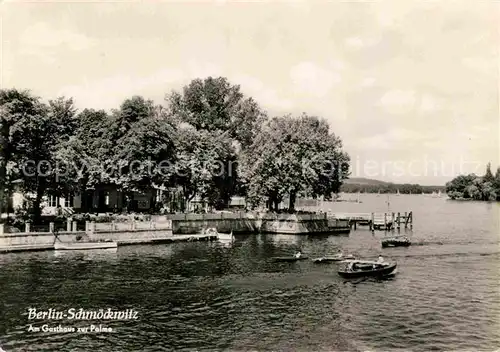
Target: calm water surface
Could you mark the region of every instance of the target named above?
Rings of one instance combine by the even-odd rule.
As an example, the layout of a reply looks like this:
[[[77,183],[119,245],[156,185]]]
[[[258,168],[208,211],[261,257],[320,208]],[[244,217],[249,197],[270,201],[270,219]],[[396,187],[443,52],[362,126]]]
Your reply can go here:
[[[453,202],[438,197],[392,196],[390,206],[393,211],[413,211],[415,224],[411,235],[415,245],[408,248],[381,249],[382,231],[373,235],[363,228],[346,236],[322,236],[258,235],[238,236],[232,248],[213,243],[188,243],[169,245],[123,247],[116,252],[66,253],[56,255],[52,252],[5,254],[0,256],[0,345],[7,351],[167,351],[171,350],[292,351],[460,351],[492,351],[500,348],[500,268],[499,203]],[[114,329],[114,333],[42,333],[28,332],[29,323],[27,313],[29,307],[39,308],[134,309],[139,312],[139,321],[103,321],[99,323]],[[290,253],[299,249],[311,256],[333,253],[340,248],[362,257],[373,258],[380,254],[398,262],[398,274],[386,280],[343,280],[336,274],[337,264],[315,265],[308,261],[296,263],[274,263],[269,258]],[[387,211],[386,196],[361,195],[362,203],[333,203],[324,207],[341,212]],[[79,326],[98,325],[99,321],[51,321],[36,321],[33,326],[52,325]]]

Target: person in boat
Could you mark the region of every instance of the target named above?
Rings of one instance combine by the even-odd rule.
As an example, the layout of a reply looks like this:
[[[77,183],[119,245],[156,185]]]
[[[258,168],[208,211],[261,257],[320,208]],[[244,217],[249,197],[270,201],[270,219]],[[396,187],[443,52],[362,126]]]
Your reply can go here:
[[[377,261],[377,263],[373,265],[373,269],[375,269],[382,268],[384,265],[385,264],[384,259],[380,254]]]
[[[302,254],[301,253],[299,250],[294,256],[294,257],[298,259],[299,258],[300,258]]]

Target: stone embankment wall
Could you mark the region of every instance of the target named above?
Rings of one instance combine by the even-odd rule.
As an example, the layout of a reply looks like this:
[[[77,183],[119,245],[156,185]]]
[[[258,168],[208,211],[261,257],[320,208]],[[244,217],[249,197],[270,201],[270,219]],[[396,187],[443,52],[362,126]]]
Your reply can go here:
[[[185,235],[193,235],[198,234],[205,228],[215,228],[222,233],[262,233],[285,234],[346,233],[350,232],[349,221],[327,218],[326,214],[297,214],[247,213],[221,213],[219,214],[179,214],[163,216],[157,216],[151,221],[136,221],[103,223],[87,222],[85,231],[77,231],[76,222],[68,221],[66,231],[60,231],[54,234],[54,226],[52,222],[48,232],[30,232],[30,223],[26,224],[25,232],[9,233],[4,233],[4,225],[0,223],[0,252],[5,251],[38,250],[53,249],[55,241],[70,243],[88,240],[114,240],[120,245],[154,243],[179,239]]]
[[[198,233],[204,228],[211,227],[216,228],[219,232],[248,233],[260,233],[295,234],[350,232],[349,221],[328,218],[326,214],[284,214],[262,213],[242,213],[196,214],[174,214],[156,218],[168,219],[172,221],[172,229],[174,234],[187,234]]]
[[[4,233],[4,225],[0,223],[0,252],[11,251],[40,250],[53,249],[56,241],[71,243],[88,240],[94,241],[105,240],[112,240],[118,242],[119,245],[134,244],[144,244],[170,240],[173,236],[172,229],[172,222],[168,220],[161,222],[135,222],[135,221],[124,223],[99,223],[87,222],[85,231],[76,231],[76,223],[68,223],[67,231],[60,231],[54,234],[54,227],[51,222],[49,232],[30,232],[30,223],[27,223],[24,232],[9,233]]]

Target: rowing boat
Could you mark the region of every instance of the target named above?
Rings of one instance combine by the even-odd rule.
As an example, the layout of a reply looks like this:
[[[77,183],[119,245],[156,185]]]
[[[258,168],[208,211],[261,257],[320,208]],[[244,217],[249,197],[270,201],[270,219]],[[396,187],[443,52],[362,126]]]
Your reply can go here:
[[[407,247],[411,245],[411,241],[406,237],[390,237],[382,240],[381,243],[383,248],[392,247]]]
[[[341,277],[348,278],[371,277],[377,277],[386,276],[392,273],[397,267],[397,263],[378,262],[372,261],[350,260],[352,261],[344,261],[347,265],[339,270],[338,269],[338,273]]]
[[[220,241],[234,241],[234,238],[232,230],[230,233],[221,233],[217,232],[217,239]]]

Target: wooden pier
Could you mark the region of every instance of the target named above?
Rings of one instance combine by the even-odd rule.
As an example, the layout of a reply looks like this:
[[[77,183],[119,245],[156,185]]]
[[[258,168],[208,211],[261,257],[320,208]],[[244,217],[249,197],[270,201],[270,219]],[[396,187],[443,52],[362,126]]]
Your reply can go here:
[[[358,226],[369,226],[370,231],[381,230],[387,231],[404,229],[412,229],[413,225],[413,214],[411,210],[410,212],[398,212],[370,213],[340,213],[330,214],[329,217],[341,220],[348,220],[351,226],[355,231]]]

